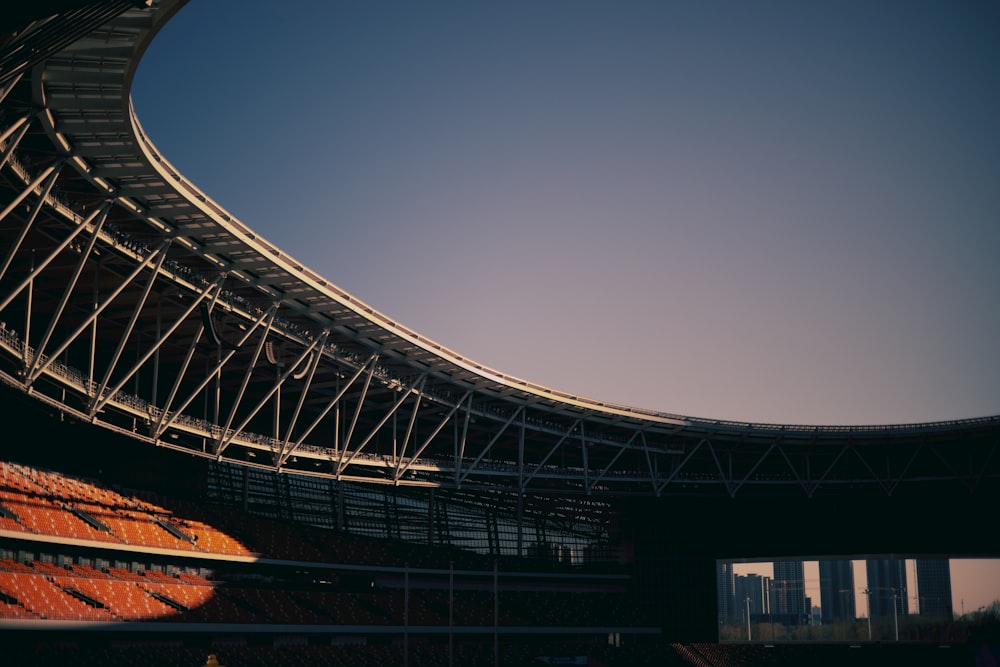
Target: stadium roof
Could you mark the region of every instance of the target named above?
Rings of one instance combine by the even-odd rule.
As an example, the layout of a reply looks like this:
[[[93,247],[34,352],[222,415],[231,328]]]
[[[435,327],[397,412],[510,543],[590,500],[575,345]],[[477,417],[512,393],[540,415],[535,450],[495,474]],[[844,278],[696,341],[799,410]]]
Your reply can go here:
[[[465,358],[370,307],[261,237],[186,179],[148,139],[133,111],[128,91],[142,52],[183,2],[152,2],[63,3],[48,16],[44,7],[4,38],[0,73],[3,209],[0,213],[0,319],[3,380],[71,415],[199,456],[316,476],[392,485],[513,490],[526,494],[665,495],[699,489],[731,496],[777,485],[799,487],[806,496],[861,485],[891,496],[901,484],[946,480],[969,492],[1000,478],[995,450],[1000,439],[1000,417],[882,427],[767,424],[703,419],[600,402],[524,381]]]

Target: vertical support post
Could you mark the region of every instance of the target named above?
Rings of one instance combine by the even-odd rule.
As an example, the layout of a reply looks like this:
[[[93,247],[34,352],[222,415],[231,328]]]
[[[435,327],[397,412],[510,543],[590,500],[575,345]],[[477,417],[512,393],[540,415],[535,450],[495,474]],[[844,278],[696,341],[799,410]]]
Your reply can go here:
[[[408,667],[408,640],[409,618],[409,568],[408,563],[404,563],[404,596],[403,619],[403,661],[404,667]]]
[[[217,344],[215,383],[213,419],[212,424],[218,425],[220,416],[221,404],[221,383],[222,361],[222,346]]]
[[[453,631],[454,627],[454,562],[452,559],[449,564],[449,606],[448,629],[448,666],[453,667],[454,641]]]
[[[160,351],[158,347],[154,353],[153,362],[152,384],[151,395],[151,404],[155,406],[158,405],[159,372],[160,368]],[[165,299],[158,299],[157,304],[156,313],[155,334],[156,340],[160,340],[162,332],[162,305]]]
[[[94,317],[90,327],[91,331],[87,379],[87,387],[86,396],[91,397],[95,385],[94,381],[95,363],[97,344],[97,317]],[[93,312],[97,313],[100,307],[99,298],[99,283],[101,263],[99,261],[95,271],[92,292]]]
[[[22,357],[23,368],[27,369],[31,330],[31,322],[33,302],[33,277],[35,265],[35,254],[33,249],[32,251],[30,275],[33,275],[29,280],[27,287],[27,306],[25,314],[25,320]]]
[[[347,532],[347,528],[345,520],[344,503],[344,483],[337,481],[337,529]]]
[[[868,640],[870,641],[872,640],[871,617],[871,610],[870,599],[871,591],[869,588],[865,588],[862,592],[866,596],[867,606],[867,618]]]
[[[427,542],[428,546],[433,546],[434,543],[433,534],[435,507],[435,492],[433,487],[429,489],[427,509]]]
[[[499,667],[498,633],[499,623],[499,599],[498,576],[498,562],[494,558],[493,567],[494,614],[493,631],[493,647],[494,667]]]
[[[897,589],[893,588],[892,590],[893,606],[894,630],[895,637],[895,641],[899,642],[898,614],[897,608],[898,606],[899,595]]]
[[[523,523],[524,479],[524,467],[525,463],[524,459],[525,443],[526,415],[526,410],[521,413],[521,422],[518,437],[518,478],[517,501],[517,514],[516,518],[517,526],[517,543],[516,545],[518,557],[523,557],[523,534],[524,528]]]
[[[248,513],[249,509],[248,507],[249,489],[249,468],[244,466],[242,468],[242,493],[241,498],[243,511]]]

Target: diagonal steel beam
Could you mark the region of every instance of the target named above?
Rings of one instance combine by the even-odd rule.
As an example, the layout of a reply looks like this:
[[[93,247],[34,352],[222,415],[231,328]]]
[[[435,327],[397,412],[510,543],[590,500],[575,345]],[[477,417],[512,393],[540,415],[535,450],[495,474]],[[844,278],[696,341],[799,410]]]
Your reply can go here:
[[[862,455],[858,447],[852,445],[851,449],[855,455],[862,464],[872,475],[872,479],[878,483],[887,494],[889,493],[884,482],[874,470],[868,462]]]
[[[273,306],[269,310],[261,312],[259,316],[245,332],[236,345],[237,349],[227,350],[226,354],[218,360],[212,370],[205,374],[203,379],[181,404],[178,408],[168,415],[168,409],[164,408],[160,421],[155,430],[154,437],[159,438],[174,422],[213,378],[231,359],[239,348],[244,344],[259,327],[263,326],[265,321],[276,310]]]
[[[188,350],[180,366],[177,370],[177,374],[174,378],[174,382],[167,394],[167,400],[163,402],[163,406],[160,410],[160,418],[159,423],[163,424],[163,420],[170,412],[170,408],[173,404],[185,375],[191,366],[191,361],[194,357],[194,353],[198,348],[198,344],[205,333],[205,325],[202,321],[191,337],[191,341],[188,345]],[[221,285],[212,296],[212,306],[219,298],[219,293],[222,289]],[[158,425],[156,430],[162,433],[162,429]],[[213,376],[208,375],[209,379]]]
[[[806,482],[803,479],[799,472],[791,461],[783,446],[783,440],[779,440],[777,448],[795,477],[796,482],[800,485],[806,495],[810,496],[811,494]]]
[[[328,401],[326,406],[319,412],[310,425],[299,437],[292,448],[293,451],[302,445],[307,438],[337,404],[350,388],[368,368],[371,364],[373,367],[377,359],[377,354],[373,354],[366,362],[359,367],[355,373],[333,397]],[[336,452],[331,458],[331,465],[338,463],[333,459],[337,458]]]
[[[166,252],[171,242],[167,240],[145,258],[133,271],[64,341],[27,379],[28,386],[44,373],[53,362],[80,336],[84,333],[89,326],[95,322],[103,311],[156,259],[157,264],[150,279],[151,283],[158,273],[166,256]]]
[[[279,302],[274,302],[265,314],[267,321],[264,331],[246,368],[240,387],[234,395],[231,407],[225,423],[220,429],[220,433],[224,434],[228,432],[241,404],[253,372],[256,368],[261,354],[264,349],[279,307]]]
[[[475,458],[458,481],[458,486],[462,483],[483,458],[486,454],[503,434],[510,425],[520,414],[526,408],[521,404],[517,409],[505,423],[484,448],[480,454]]]
[[[913,451],[907,462],[896,479],[891,480],[890,488],[886,491],[890,496],[892,495],[911,467],[923,447],[923,441],[921,440]]]
[[[591,483],[592,487],[596,485],[611,469],[617,461],[620,456],[630,447],[632,443],[641,432],[641,430],[636,430],[626,443],[620,447],[618,451],[609,463]]]
[[[736,484],[732,490],[731,496],[734,497],[739,490],[750,478],[755,472],[758,467],[765,461],[776,446],[776,442],[771,442],[767,449],[758,458],[740,482]]]
[[[212,291],[220,289],[225,276],[220,275],[215,281],[204,286],[192,302],[170,327],[142,356],[125,375],[114,388],[105,393],[105,389],[110,382],[110,378],[117,364],[124,347],[147,300],[153,283],[151,278],[142,297],[137,304],[130,321],[124,332],[118,347],[106,372],[99,389],[95,392],[94,399],[90,412],[91,417],[95,416],[113,396],[117,394],[128,380],[150,359]]]
[[[377,365],[373,362],[367,375],[353,415],[351,423],[349,427],[342,446],[336,472],[338,479],[345,467],[344,461],[350,446],[352,438],[364,404],[367,398],[368,391]],[[356,452],[351,454],[350,461],[356,456]]]
[[[422,391],[429,374],[425,373],[420,376],[417,382],[413,387],[402,392],[389,410],[361,442],[352,454],[343,465],[344,470],[352,462],[358,452],[359,454],[364,448],[385,424],[396,412],[411,394],[415,394],[416,398],[416,405],[413,411],[415,415],[422,397]]]
[[[306,398],[308,394],[316,371],[323,355],[318,352],[313,355],[306,371],[306,379],[286,431],[286,436],[281,444],[280,451],[275,460],[275,468],[280,468],[292,452],[288,448],[292,435]],[[324,330],[321,335],[318,349],[322,350],[330,334],[330,330]],[[292,376],[296,379],[302,379],[297,376]]]
[[[0,104],[5,100],[7,96],[21,80],[24,74],[24,69],[11,76],[9,80],[4,83],[0,92]]]
[[[16,119],[0,133],[0,142],[6,141],[15,131],[29,123],[34,115],[34,112],[29,112],[20,116]],[[4,91],[4,97],[9,92],[9,88]]]
[[[414,430],[416,420],[422,405],[424,395],[422,390],[423,384],[421,390],[417,395],[415,401],[414,406],[407,423],[407,427],[402,442],[402,446],[398,452],[394,449],[394,455],[396,459],[395,464],[398,470],[399,462],[405,454],[408,445]]]
[[[401,470],[398,465],[394,477],[394,481],[398,482],[402,475],[406,473],[413,464],[460,408],[463,403],[473,394],[473,390],[469,390],[449,411],[441,421],[409,459],[406,465]]]
[[[727,475],[719,459],[714,446],[710,440],[707,446],[712,458],[715,463],[719,473],[719,479],[726,487],[727,492],[732,498],[733,491],[731,482],[727,481]]]
[[[15,136],[5,147],[2,154],[0,154],[0,170],[4,167],[26,134],[30,126],[30,123],[24,123],[19,127]],[[4,141],[9,134],[7,134],[0,141]]]
[[[80,255],[77,265],[66,284],[61,298],[49,319],[48,325],[40,341],[36,346],[36,352],[34,360],[26,372],[25,378],[26,382],[41,363],[45,353],[45,349],[48,345],[57,324],[63,313],[66,306],[93,251],[104,223],[107,217],[107,208],[103,214],[99,215],[86,248]]]
[[[815,487],[817,488],[825,482],[842,457],[846,454],[848,447],[842,445],[838,449],[837,453],[818,480],[815,483]]]
[[[969,489],[970,494],[974,494],[977,490],[980,483],[985,476],[991,462],[997,450],[1000,439],[994,439],[992,442],[992,446],[987,450],[985,459],[979,467],[978,465],[978,474],[975,475],[971,481],[971,485]]]
[[[291,363],[286,371],[282,373],[271,388],[260,399],[257,404],[236,428],[230,433],[223,432],[217,444],[216,454],[220,456],[233,440],[249,423],[268,402],[286,381],[297,371],[300,364],[315,350],[319,343],[320,338],[314,338],[301,354]]]
[[[687,455],[674,469],[662,483],[657,490],[656,495],[659,496],[663,491],[668,486],[679,473],[686,463],[691,460],[704,443],[708,441],[706,438],[702,438]]]
[[[933,453],[938,460],[945,466],[954,479],[961,481],[966,488],[971,492],[974,487],[975,482],[967,483],[967,475],[960,474],[958,471],[942,454],[937,448],[929,443],[927,445],[928,450]]]
[[[0,280],[4,277],[14,258],[19,251],[26,237],[42,209],[44,208],[46,200],[55,184],[59,175],[59,170],[55,170],[50,177],[45,183],[42,188],[40,196],[31,210],[29,216],[22,227],[15,242],[11,245],[0,269]]]
[[[12,202],[0,212],[0,223],[22,202],[48,178],[54,173],[60,170],[64,162],[61,158],[45,169],[28,184]]]
[[[521,487],[522,491],[526,490],[528,483],[534,478],[547,462],[563,443],[581,423],[582,420],[578,418],[572,425],[560,438],[537,465],[537,466],[523,481]]]
[[[60,243],[56,246],[42,262],[34,267],[27,276],[0,304],[0,311],[4,310],[27,286],[31,282],[67,247],[97,218],[106,216],[110,205],[106,202],[93,211]]]

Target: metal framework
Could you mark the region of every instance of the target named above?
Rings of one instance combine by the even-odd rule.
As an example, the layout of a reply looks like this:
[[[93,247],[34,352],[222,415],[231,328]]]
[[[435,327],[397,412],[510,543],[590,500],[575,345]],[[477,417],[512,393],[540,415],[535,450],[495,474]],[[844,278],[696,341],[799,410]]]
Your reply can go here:
[[[181,175],[147,139],[130,105],[130,83],[144,48],[184,1],[165,0],[147,5],[116,2],[98,3],[109,15],[67,44],[34,32],[48,58],[0,74],[0,380],[81,419],[163,446],[221,462],[343,481],[399,486],[500,492],[516,498],[519,509],[532,498],[655,496],[698,493],[733,497],[792,485],[806,497],[861,487],[888,496],[910,483],[945,482],[967,494],[999,479],[1000,417],[893,426],[804,426],[729,422],[647,411],[570,395],[486,368],[395,322],[299,263],[222,208]],[[12,62],[12,42],[0,43],[0,63]]]

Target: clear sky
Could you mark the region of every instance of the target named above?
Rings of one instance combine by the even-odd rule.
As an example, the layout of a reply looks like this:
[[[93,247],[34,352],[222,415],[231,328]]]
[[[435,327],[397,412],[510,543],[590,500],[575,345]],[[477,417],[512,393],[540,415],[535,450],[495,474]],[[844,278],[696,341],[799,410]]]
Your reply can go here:
[[[271,241],[377,309],[464,355],[509,374],[584,396],[692,416],[791,423],[897,423],[1000,414],[1000,5],[991,1],[922,2],[741,2],[536,0],[495,2],[363,2],[192,0],[153,43],[138,72],[133,94],[139,118],[163,154],[206,192]]]

